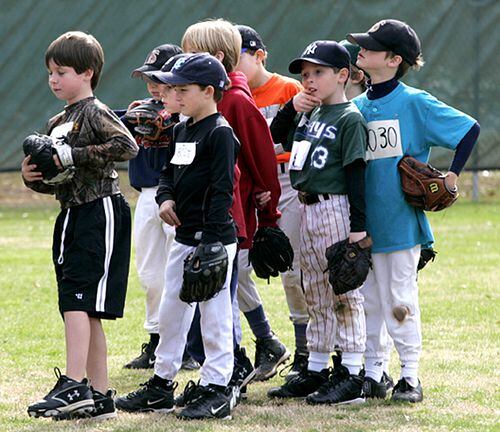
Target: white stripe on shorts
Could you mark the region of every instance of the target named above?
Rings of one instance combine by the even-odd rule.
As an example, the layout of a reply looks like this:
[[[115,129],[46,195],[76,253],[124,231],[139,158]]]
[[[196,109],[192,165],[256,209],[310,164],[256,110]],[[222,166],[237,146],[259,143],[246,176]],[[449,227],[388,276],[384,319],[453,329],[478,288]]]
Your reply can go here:
[[[113,250],[114,240],[114,215],[111,197],[105,197],[103,200],[103,205],[106,219],[105,234],[105,248],[104,271],[103,275],[98,283],[96,301],[96,312],[105,312],[105,306],[107,283],[110,262]]]
[[[62,265],[64,261],[63,252],[64,254],[64,243],[67,225],[69,220],[70,210],[68,207],[65,217],[63,225],[62,233],[61,234],[60,253],[57,261],[59,265]]]

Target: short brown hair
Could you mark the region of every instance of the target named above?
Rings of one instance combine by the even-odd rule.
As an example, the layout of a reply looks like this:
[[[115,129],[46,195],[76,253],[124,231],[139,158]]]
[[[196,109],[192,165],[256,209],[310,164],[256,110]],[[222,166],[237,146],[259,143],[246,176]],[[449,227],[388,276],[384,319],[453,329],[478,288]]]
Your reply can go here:
[[[90,69],[94,72],[91,81],[92,91],[97,87],[104,62],[104,53],[100,44],[92,35],[77,31],[71,31],[65,33],[60,36],[49,45],[45,54],[45,63],[48,68],[49,60],[53,60],[58,66],[73,67],[76,73],[80,74]]]
[[[241,35],[236,27],[231,23],[222,19],[215,20],[208,20],[199,22],[188,27],[183,36],[181,44],[184,51],[189,47],[199,52],[207,52],[214,56],[220,51],[225,55],[221,62],[228,73],[233,71],[239,63],[242,43]]]
[[[224,92],[227,88],[227,87],[223,90],[219,88],[212,86],[214,89],[214,93],[213,97],[215,102],[217,103],[221,101],[223,97]],[[207,85],[195,84],[197,85],[202,89],[200,90],[204,90],[209,86]]]
[[[414,65],[411,65],[403,59],[399,65],[395,75],[395,79],[399,79],[406,75],[410,69],[417,71],[422,67],[423,67],[425,63],[422,54],[419,54]],[[388,51],[385,58],[391,57],[392,58],[398,54]]]

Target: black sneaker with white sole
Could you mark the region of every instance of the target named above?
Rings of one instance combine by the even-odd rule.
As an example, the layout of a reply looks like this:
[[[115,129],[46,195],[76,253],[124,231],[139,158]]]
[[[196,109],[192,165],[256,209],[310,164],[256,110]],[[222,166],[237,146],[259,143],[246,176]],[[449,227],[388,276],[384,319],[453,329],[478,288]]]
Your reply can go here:
[[[418,385],[415,387],[411,386],[405,378],[401,378],[395,386],[392,393],[391,400],[398,402],[409,402],[414,403],[423,401],[423,392],[422,387],[420,381],[418,381]]]
[[[228,385],[230,387],[237,387],[239,391],[237,392],[238,396],[238,400],[247,398],[247,385],[255,378],[256,372],[252,364],[251,360],[247,357],[245,348],[242,346],[236,356],[235,354],[236,361],[230,381]]]
[[[318,390],[306,397],[306,402],[313,405],[322,404],[338,405],[343,404],[353,404],[364,403],[365,399],[362,393],[363,383],[363,378],[358,375],[351,375],[347,367],[341,365],[341,355],[333,356],[334,367],[327,382],[321,386]]]
[[[85,377],[80,383],[66,376],[61,374],[60,369],[56,367],[54,371],[57,378],[57,382],[53,389],[41,400],[33,404],[28,407],[28,414],[32,417],[54,417],[62,414],[81,413],[90,413],[95,410],[95,406],[91,390]]]
[[[255,363],[255,381],[265,381],[276,375],[278,367],[289,359],[290,353],[275,335],[270,338],[257,338],[256,342]]]
[[[174,391],[178,384],[171,381],[165,387],[155,384],[153,376],[150,380],[145,383],[141,384],[139,389],[130,393],[125,396],[117,398],[115,401],[116,408],[123,411],[130,412],[157,412],[168,413],[174,411]]]
[[[372,398],[385,399],[387,394],[387,389],[386,385],[382,380],[379,382],[370,377],[365,376],[363,380],[363,385],[362,390],[365,398]]]
[[[308,352],[296,349],[294,355],[292,364],[283,368],[280,372],[280,376],[284,376],[285,382],[289,381],[294,377],[298,375],[302,369],[307,368],[308,362]]]
[[[96,390],[91,387],[95,406],[95,410],[90,413],[64,413],[52,418],[55,420],[64,420],[87,419],[91,419],[100,421],[112,419],[117,417],[117,414],[115,406],[114,399],[116,392],[114,389],[110,389],[104,394]]]
[[[154,354],[156,347],[151,341],[147,343],[143,343],[141,349],[141,354],[137,357],[132,360],[124,366],[124,368],[131,369],[150,369],[154,368],[156,358]]]
[[[196,390],[193,389],[190,397],[185,399],[186,406],[177,414],[178,418],[185,420],[216,419],[231,419],[231,398],[227,393],[227,388],[222,389],[218,386],[209,385],[207,386],[197,386]]]
[[[269,398],[303,398],[314,392],[324,384],[328,379],[329,369],[324,369],[320,372],[310,371],[304,368],[300,373],[286,382],[281,387],[272,388],[267,392]]]
[[[385,372],[383,372],[382,378],[381,382],[382,382],[385,384],[387,392],[391,391],[394,387],[394,382],[391,376],[389,375]]]

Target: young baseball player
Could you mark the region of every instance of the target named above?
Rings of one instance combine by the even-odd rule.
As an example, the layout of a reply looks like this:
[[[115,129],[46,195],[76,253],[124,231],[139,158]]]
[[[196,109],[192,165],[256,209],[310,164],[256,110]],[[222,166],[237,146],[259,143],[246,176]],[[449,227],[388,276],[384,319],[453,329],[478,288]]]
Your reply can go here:
[[[141,354],[125,365],[125,368],[138,369],[154,368],[154,352],[159,341],[158,326],[158,311],[164,284],[164,271],[157,271],[166,267],[170,246],[174,237],[174,229],[163,222],[159,216],[155,197],[158,186],[158,179],[164,164],[167,148],[172,139],[173,126],[179,121],[179,108],[174,98],[170,98],[170,106],[166,106],[162,99],[161,89],[166,86],[156,82],[150,77],[150,73],[159,71],[171,57],[182,52],[180,46],[169,44],[163,44],[153,49],[148,55],[143,65],[132,72],[132,78],[142,78],[151,97],[143,101],[135,101],[130,104],[131,109],[140,104],[149,103],[156,105],[163,120],[161,125],[153,127],[151,131],[135,122],[131,122],[126,112],[120,112],[121,119],[133,135],[139,147],[139,155],[129,162],[129,173],[130,185],[140,192],[136,205],[133,230],[136,252],[135,256],[138,278],[146,294],[146,316],[144,327],[150,336],[149,341],[142,344]],[[187,355],[183,362],[183,367],[195,368],[199,365]]]
[[[199,22],[188,27],[182,39],[182,47],[185,52],[208,52],[221,60],[231,81],[231,86],[217,107],[232,127],[241,144],[238,166],[241,171],[239,184],[246,231],[246,240],[239,245],[238,262],[238,291],[250,292],[240,286],[248,280],[253,286],[251,298],[240,300],[249,302],[245,315],[256,338],[255,372],[258,379],[268,379],[276,374],[278,366],[289,358],[289,352],[272,331],[260,299],[255,304],[254,299],[259,296],[251,278],[240,279],[240,273],[245,272],[248,265],[248,250],[252,245],[253,237],[257,227],[276,226],[280,215],[277,207],[280,195],[280,187],[276,171],[274,150],[271,136],[266,122],[254,102],[244,74],[235,70],[239,62],[241,51],[241,37],[236,27],[223,19]],[[263,205],[259,202],[262,195],[270,197],[270,201]],[[235,312],[235,323],[240,323]]]
[[[142,351],[140,355],[125,365],[125,368],[140,369],[154,368],[154,352],[159,341],[158,326],[158,311],[164,284],[164,272],[160,270],[166,267],[169,251],[175,232],[173,228],[161,220],[155,198],[158,187],[158,179],[166,159],[167,146],[171,143],[173,126],[179,121],[178,109],[175,105],[162,112],[164,119],[164,131],[157,137],[149,137],[135,124],[129,123],[124,115],[121,119],[131,132],[140,148],[137,157],[129,162],[129,177],[131,186],[140,192],[136,205],[133,230],[136,252],[135,256],[138,276],[141,285],[146,293],[146,318],[143,326],[150,337],[148,342],[142,345]],[[143,78],[151,98],[149,102],[156,104],[163,110],[164,106],[161,99],[160,85],[147,76],[148,72],[159,71],[169,58],[183,51],[176,45],[165,44],[154,48],[148,55],[143,65],[132,72],[132,78]]]
[[[280,274],[285,292],[291,320],[294,328],[295,342],[295,351],[293,363],[287,376],[287,380],[297,374],[307,362],[307,353],[306,330],[308,318],[307,307],[301,282],[299,257],[300,233],[300,222],[299,203],[296,190],[291,187],[288,165],[290,153],[284,150],[283,144],[278,142],[274,144],[276,156],[278,176],[281,188],[281,195],[278,204],[281,216],[277,223],[290,240],[294,253],[293,270]],[[268,53],[260,35],[252,27],[238,24],[237,28],[242,38],[242,48],[240,60],[236,70],[244,73],[256,104],[269,124],[283,105],[303,89],[297,80],[274,73],[269,72],[265,66]],[[255,308],[261,301],[258,293],[250,279],[252,269],[248,261],[240,264],[238,299],[240,308],[244,313]]]
[[[179,297],[183,284],[184,262],[190,254],[210,253],[225,249],[227,266],[224,285],[218,294],[209,300],[198,303],[201,317],[202,334],[206,357],[201,370],[201,380],[195,392],[185,395],[183,408],[178,415],[182,419],[230,418],[231,404],[226,391],[233,369],[232,321],[231,298],[229,287],[232,264],[236,254],[236,233],[234,224],[229,212],[232,204],[234,172],[239,143],[227,122],[217,111],[217,105],[229,80],[222,64],[214,57],[206,53],[178,57],[170,72],[160,72],[153,75],[159,79],[174,86],[182,114],[189,117],[188,121],[179,123],[174,129],[174,142],[169,151],[168,162],[161,174],[157,198],[162,219],[177,230],[167,265],[165,279],[169,284],[162,297],[159,317],[160,341],[156,351],[155,375],[138,390],[116,400],[117,407],[126,411],[172,411],[174,407],[174,379],[180,367],[187,336],[195,311],[195,304],[184,303]]]
[[[268,396],[279,398],[304,397],[309,404],[341,404],[362,402],[362,379],[359,375],[365,346],[365,319],[362,304],[363,298],[358,289],[339,295],[334,294],[324,270],[327,266],[325,252],[327,247],[347,238],[353,243],[366,238],[364,210],[364,175],[367,132],[363,118],[354,105],[346,99],[345,85],[349,77],[350,57],[346,49],[334,41],[316,41],[307,46],[302,55],[289,64],[290,73],[300,73],[305,91],[319,100],[321,104],[308,115],[303,116],[296,131],[289,164],[292,186],[299,191],[301,218],[300,261],[309,316],[307,339],[309,354],[308,364],[299,374],[280,387],[269,390]],[[329,358],[336,345],[342,351],[334,357],[334,367],[331,373],[328,369]]]
[[[469,116],[444,104],[426,92],[408,86],[399,81],[410,69],[418,70],[423,64],[420,41],[414,30],[404,22],[388,19],[377,22],[367,33],[348,34],[348,40],[361,46],[356,64],[370,75],[368,91],[353,100],[368,122],[369,144],[367,152],[366,197],[367,229],[373,239],[372,257],[373,267],[364,286],[367,333],[365,360],[366,373],[364,386],[365,392],[377,394],[382,375],[383,344],[380,339],[381,327],[385,324],[398,352],[401,364],[401,376],[392,393],[392,401],[420,402],[423,398],[422,387],[418,377],[418,367],[422,346],[421,321],[418,299],[417,270],[421,246],[433,242],[432,232],[424,212],[411,206],[405,201],[401,187],[397,164],[405,154],[427,162],[432,145],[455,150],[455,156],[446,177],[447,186],[453,187],[479,135],[479,125]]]
[[[73,171],[73,177],[63,183],[53,185],[42,182],[42,174],[34,164],[30,164],[30,155],[22,163],[22,175],[26,185],[37,192],[55,194],[61,205],[61,211],[56,220],[53,241],[53,258],[57,280],[59,309],[64,321],[66,341],[66,374],[62,375],[56,367],[57,384],[41,401],[28,406],[29,416],[70,418],[74,415],[89,414],[96,418],[110,418],[116,416],[112,391],[108,389],[106,340],[101,320],[122,317],[126,293],[130,254],[130,209],[119,189],[117,176],[113,162],[131,159],[137,154],[138,148],[130,133],[111,110],[93,96],[105,60],[101,46],[93,36],[80,32],[67,32],[51,43],[44,56],[49,76],[49,86],[57,98],[67,102],[64,110],[49,120],[45,132],[56,140],[64,140],[53,159],[60,169]]]

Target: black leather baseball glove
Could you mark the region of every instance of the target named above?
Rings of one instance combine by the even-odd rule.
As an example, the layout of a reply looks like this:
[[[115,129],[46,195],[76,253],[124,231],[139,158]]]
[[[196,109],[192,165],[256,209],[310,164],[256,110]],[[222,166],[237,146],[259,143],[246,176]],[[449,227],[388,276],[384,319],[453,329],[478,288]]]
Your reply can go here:
[[[37,166],[36,170],[42,173],[44,183],[53,185],[67,182],[73,177],[75,171],[70,146],[62,140],[55,140],[49,136],[41,134],[32,134],[25,138],[23,142],[23,149],[25,156],[31,155],[30,163]],[[57,155],[64,170],[60,171],[57,166],[52,155]]]
[[[429,262],[434,260],[437,254],[437,252],[432,248],[421,248],[421,249],[417,270],[418,271],[422,270],[427,264]]]
[[[151,100],[147,100],[126,112],[124,116],[125,120],[134,126],[134,130],[143,137],[146,141],[157,141],[162,133],[164,128],[164,119],[160,113],[164,108],[163,104]]]
[[[207,301],[214,297],[221,291],[224,286],[227,274],[228,266],[228,258],[226,250],[221,242],[206,244],[199,244],[193,253],[188,256],[184,262],[183,284],[179,296],[180,300],[187,303],[200,302]]]
[[[259,278],[268,279],[272,276],[277,277],[280,272],[284,272],[292,269],[294,253],[289,240],[285,233],[279,227],[263,227],[258,229],[254,237],[252,247],[249,252],[249,258],[255,272]]]
[[[368,236],[363,239],[354,243],[349,243],[348,239],[335,243],[326,249],[326,257],[328,261],[328,267],[325,271],[329,271],[329,281],[336,295],[344,294],[349,291],[359,288],[364,282],[372,265],[371,262],[371,250],[372,240]]]

